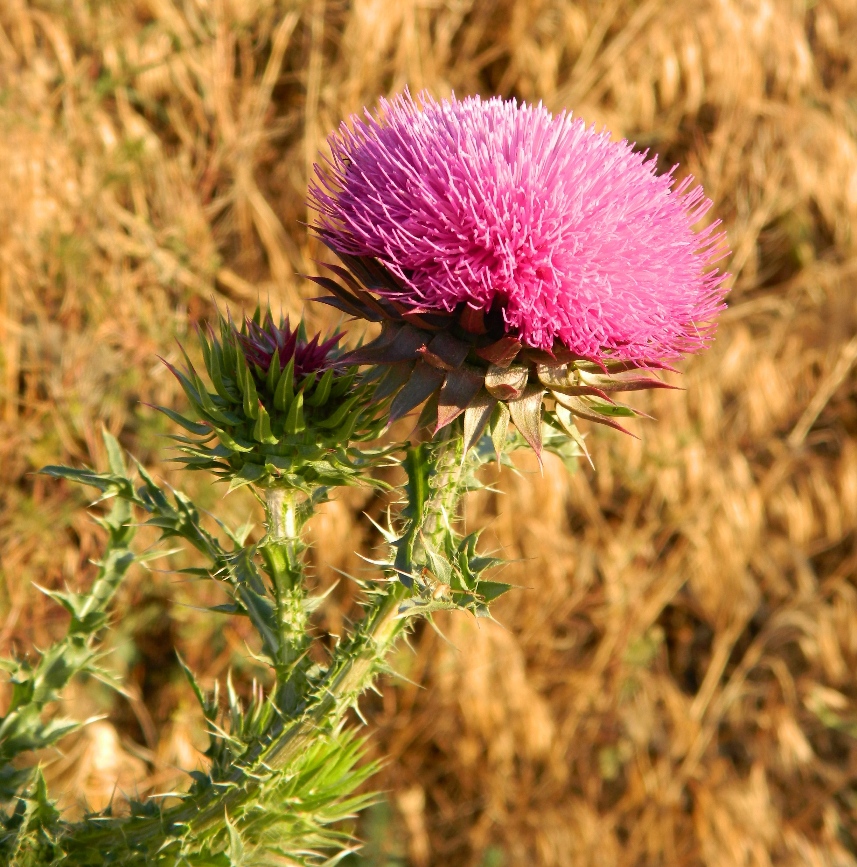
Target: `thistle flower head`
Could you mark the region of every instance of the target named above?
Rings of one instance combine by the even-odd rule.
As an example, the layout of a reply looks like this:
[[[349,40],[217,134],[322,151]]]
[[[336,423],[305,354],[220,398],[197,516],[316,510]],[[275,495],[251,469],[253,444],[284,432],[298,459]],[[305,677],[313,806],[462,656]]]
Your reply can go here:
[[[690,177],[676,184],[671,171],[658,176],[655,161],[564,113],[554,117],[544,107],[476,97],[438,102],[423,94],[417,104],[407,93],[381,105],[379,116],[354,117],[329,138],[332,157],[325,169],[318,167],[309,198],[320,214],[319,227],[335,252],[377,259],[396,281],[382,293],[410,310],[464,314],[478,330],[483,316],[501,317],[505,332],[526,346],[551,351],[560,346],[586,359],[609,358],[642,363],[667,360],[701,349],[711,336],[714,317],[723,305],[725,277],[710,266],[725,254],[723,234],[715,231],[716,224],[693,231],[712,204]]]
[[[614,400],[616,393],[669,386],[649,376],[625,375],[636,369],[652,370],[708,344],[724,298],[726,276],[712,266],[728,252],[717,222],[695,230],[712,204],[690,177],[676,184],[672,170],[658,176],[653,159],[563,113],[553,117],[544,107],[476,97],[438,102],[424,94],[417,103],[407,93],[381,105],[380,113],[352,119],[329,138],[331,158],[317,169],[309,200],[320,214],[315,229],[344,265],[328,266],[339,279],[312,278],[332,293],[321,300],[352,315],[383,323],[381,336],[345,357],[351,363],[389,366],[378,392],[391,395],[390,418],[395,419],[424,404],[421,422],[438,430],[462,415],[465,444],[473,446],[487,426],[500,452],[510,420],[537,453],[555,437],[543,440],[543,425],[582,444],[576,417],[624,430],[616,419],[639,414]]]

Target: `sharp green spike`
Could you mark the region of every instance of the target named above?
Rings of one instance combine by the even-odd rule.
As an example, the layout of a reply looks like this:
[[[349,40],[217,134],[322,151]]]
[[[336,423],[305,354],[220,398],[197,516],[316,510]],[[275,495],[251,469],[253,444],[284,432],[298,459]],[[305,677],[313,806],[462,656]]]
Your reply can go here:
[[[313,371],[304,377],[303,381],[301,383],[301,389],[305,394],[308,393],[315,383],[317,376],[317,372]]]
[[[334,376],[334,372],[332,368],[328,368],[323,375],[321,379],[318,383],[312,395],[307,399],[306,403],[311,406],[316,407],[320,407],[327,401],[331,388]]]
[[[326,419],[316,423],[317,426],[326,429],[333,429],[339,427],[343,422],[361,396],[359,393],[352,396],[338,407],[336,411],[331,416]]]
[[[245,415],[249,418],[257,419],[259,414],[259,400],[252,374],[248,366],[245,363],[242,375],[243,377],[243,403]]]
[[[204,364],[207,370],[209,369],[212,350],[212,348],[201,328],[197,333],[203,357]]]
[[[234,361],[234,367],[236,376],[236,380],[242,395],[245,395],[246,381],[244,374],[245,372],[249,373],[249,367],[242,351],[238,351],[235,356]]]
[[[295,434],[305,431],[305,420],[303,410],[303,392],[301,391],[296,395],[291,404],[285,424],[285,430],[287,434]]]
[[[258,405],[258,418],[253,432],[253,436],[256,441],[261,443],[274,444],[278,443],[278,438],[272,434],[270,417],[261,401]]]
[[[230,325],[225,319],[221,319],[221,345],[223,349],[223,369],[226,371],[236,371],[238,358],[239,356],[243,359],[243,353],[237,343],[237,338]]]
[[[219,316],[219,325],[221,338],[221,342],[224,346],[232,341],[232,329],[229,322],[226,317]]]
[[[198,374],[185,349],[180,343],[179,348],[185,361],[188,376],[193,383],[196,389],[201,396],[207,394],[206,386]]]
[[[274,396],[274,405],[276,409],[284,412],[288,411],[294,398],[294,358],[291,358],[282,373],[277,385]]]
[[[162,413],[186,430],[198,436],[207,436],[211,435],[212,431],[209,425],[197,423],[166,407],[157,407]]]
[[[279,355],[279,349],[275,349],[274,353],[271,360],[267,374],[265,378],[266,388],[269,393],[275,393],[278,380],[281,374],[281,367]]]
[[[199,402],[208,416],[222,424],[231,424],[235,422],[235,418],[224,412],[216,405],[212,399],[212,395],[204,388],[198,393],[199,397]]]
[[[178,380],[185,394],[198,414],[205,415],[202,403],[202,398],[192,382],[180,371],[172,365],[167,362],[167,366],[173,374]]]
[[[215,345],[211,353],[207,366],[208,373],[217,393],[225,400],[232,402],[234,399],[234,394],[230,394],[223,378],[223,371],[222,358],[223,352],[221,348]]]
[[[356,376],[357,368],[352,368],[351,370],[337,378],[331,388],[330,398],[340,397],[349,391]]]
[[[253,451],[253,446],[250,444],[241,444],[228,433],[222,429],[218,429],[216,432],[219,440],[226,448],[233,452],[242,452],[244,453]]]
[[[334,439],[342,443],[346,443],[350,441],[361,415],[361,410],[357,409],[348,414],[342,426],[336,432]]]

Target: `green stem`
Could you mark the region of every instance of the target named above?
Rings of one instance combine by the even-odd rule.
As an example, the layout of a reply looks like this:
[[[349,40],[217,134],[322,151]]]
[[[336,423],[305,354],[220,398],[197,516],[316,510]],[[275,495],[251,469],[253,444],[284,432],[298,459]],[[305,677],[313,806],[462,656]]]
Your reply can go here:
[[[438,535],[444,532],[447,523],[455,520],[459,503],[463,493],[462,488],[464,481],[466,465],[463,453],[463,441],[461,436],[450,436],[436,445],[433,457],[434,469],[434,479],[432,496],[426,508],[426,516],[423,524],[422,533],[425,538],[436,541]],[[443,430],[449,431],[450,427]]]
[[[270,538],[285,542],[292,542],[299,539],[299,531],[297,514],[298,500],[300,492],[293,488],[283,487],[271,487],[266,489],[266,510],[268,522],[268,534]]]
[[[332,666],[318,699],[301,719],[290,723],[279,720],[275,722],[248,758],[252,765],[273,769],[287,767],[323,731],[336,728],[347,711],[374,680],[382,664],[405,625],[405,621],[397,617],[398,608],[407,591],[399,582],[390,585],[384,596],[363,621],[359,630],[349,643],[352,651]],[[247,787],[239,785],[249,776],[245,767],[235,769],[228,782],[237,785],[205,806],[189,805],[171,821],[188,825],[196,835],[221,823],[225,811],[231,815],[238,806],[253,796]]]
[[[277,610],[280,646],[276,663],[277,679],[284,684],[290,683],[289,691],[295,693],[298,684],[294,682],[294,665],[305,656],[310,641],[303,556],[306,547],[301,538],[302,523],[299,517],[299,505],[303,494],[294,488],[282,487],[266,488],[267,534],[259,548],[272,583]],[[297,696],[297,692],[288,703],[293,704]]]
[[[243,804],[251,803],[269,770],[289,766],[321,732],[337,729],[345,714],[376,677],[407,621],[398,616],[400,605],[410,591],[397,580],[391,580],[372,598],[369,610],[353,634],[341,644],[323,682],[316,687],[308,707],[296,718],[287,714],[275,715],[268,727],[227,776],[205,794],[164,810],[158,817],[134,817],[130,819],[77,826],[88,847],[98,846],[102,851],[126,851],[130,853],[155,853],[166,837],[179,837],[187,829],[200,842],[221,828],[225,815],[234,817]],[[304,599],[302,556],[304,547],[300,539],[299,505],[295,491],[274,488],[266,492],[268,538],[260,547],[279,599]],[[418,513],[411,513],[418,526],[416,536],[431,539],[444,529],[445,522],[453,517],[460,497],[463,475],[459,436],[433,445],[426,451],[433,490]],[[291,653],[306,647],[309,638],[305,629],[291,641]],[[419,568],[419,562],[407,563],[411,572]],[[74,831],[67,842],[78,842]],[[413,553],[418,562],[421,550]]]

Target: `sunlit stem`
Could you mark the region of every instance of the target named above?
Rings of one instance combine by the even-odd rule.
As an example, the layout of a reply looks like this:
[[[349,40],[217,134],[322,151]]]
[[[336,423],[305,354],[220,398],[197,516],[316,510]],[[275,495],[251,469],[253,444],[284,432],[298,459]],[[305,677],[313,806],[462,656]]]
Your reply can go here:
[[[268,535],[270,539],[286,544],[299,541],[299,530],[297,514],[299,500],[303,495],[297,489],[285,487],[268,487],[265,494],[268,525]]]
[[[439,442],[435,449],[434,459],[435,471],[434,492],[428,504],[422,530],[423,537],[433,541],[447,529],[450,523],[455,520],[463,492],[462,487],[465,475],[466,464],[463,458],[463,439],[459,436],[450,436]],[[443,432],[450,431],[446,427]]]
[[[202,796],[162,811],[158,817],[141,817],[107,826],[85,825],[92,841],[107,850],[112,846],[151,851],[167,829],[187,831],[201,845],[222,828],[224,815],[236,815],[240,808],[257,798],[260,784],[270,769],[286,767],[325,731],[336,730],[361,693],[374,681],[407,621],[399,616],[400,605],[410,592],[398,579],[380,585],[369,603],[367,613],[352,635],[339,645],[323,679],[305,706],[277,714],[226,776]],[[289,622],[282,635],[292,634],[283,662],[291,661],[278,675],[280,686],[278,702],[283,701],[309,642],[305,613],[302,556],[305,547],[300,538],[303,521],[301,493],[285,488],[272,488],[265,492],[268,534],[259,547],[277,593],[278,604],[285,628],[289,601],[299,601],[303,625],[300,629],[296,620]],[[415,537],[434,543],[454,518],[463,491],[464,469],[458,436],[432,446],[428,456],[434,472],[432,490],[417,520]],[[405,565],[412,574],[419,569],[422,552],[418,544]]]
[[[269,487],[265,491],[267,534],[259,548],[273,586],[280,629],[279,657],[276,662],[278,680],[284,684],[289,680],[289,686],[284,696],[287,706],[293,702],[301,685],[296,679],[295,664],[305,656],[309,642],[303,555],[306,548],[301,537],[302,524],[300,507],[305,498],[303,493],[291,487]]]

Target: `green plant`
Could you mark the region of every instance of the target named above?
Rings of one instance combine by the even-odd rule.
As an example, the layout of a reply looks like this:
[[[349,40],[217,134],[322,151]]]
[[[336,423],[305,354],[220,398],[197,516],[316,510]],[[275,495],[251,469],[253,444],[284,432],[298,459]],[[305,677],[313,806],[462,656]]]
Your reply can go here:
[[[100,522],[109,535],[97,578],[87,591],[49,593],[71,616],[67,634],[36,661],[2,660],[13,685],[13,699],[0,725],[3,800],[9,807],[3,821],[2,852],[10,864],[121,864],[210,865],[282,863],[318,864],[351,851],[352,841],[342,821],[370,803],[374,796],[357,791],[375,768],[363,762],[360,736],[345,726],[346,713],[383,670],[389,650],[414,617],[457,607],[482,617],[508,586],[486,577],[498,561],[476,552],[477,534],[459,535],[455,521],[462,494],[480,485],[475,472],[496,453],[490,439],[464,453],[463,427],[452,426],[437,440],[368,449],[350,459],[345,445],[310,434],[306,453],[287,472],[264,449],[275,437],[231,436],[214,427],[218,423],[247,431],[259,420],[268,372],[238,364],[239,376],[256,378],[260,410],[240,418],[241,403],[233,400],[232,415],[222,406],[240,389],[222,362],[222,344],[208,344],[204,353],[210,374],[215,363],[226,398],[210,391],[191,369],[178,374],[195,412],[195,421],[167,411],[185,430],[199,437],[224,437],[231,447],[207,447],[196,439],[177,437],[187,467],[198,470],[202,459],[222,462],[220,473],[232,486],[250,484],[266,507],[266,532],[259,542],[248,543],[248,527],[239,532],[214,519],[210,526],[187,495],[160,487],[139,463],[129,472],[117,441],[105,432],[108,471],[47,466],[45,474],[95,488],[112,507]],[[181,663],[206,718],[210,740],[205,770],[194,771],[189,789],[166,798],[130,803],[128,815],[114,815],[111,808],[67,823],[54,808],[38,767],[22,768],[17,762],[25,753],[52,745],[83,722],[42,717],[73,677],[89,674],[121,690],[100,663],[111,600],[132,563],[162,555],[162,551],[136,552],[132,546],[139,522],[156,529],[164,543],[179,540],[195,549],[207,564],[184,571],[222,585],[230,600],[214,610],[248,618],[260,639],[261,657],[270,669],[273,684],[244,707],[229,681],[224,704],[217,691],[205,695],[189,668]],[[374,561],[378,576],[362,583],[364,616],[337,644],[326,666],[312,661],[310,616],[322,600],[306,591],[304,527],[335,487],[360,480],[380,485],[370,471],[397,453],[407,478],[402,499],[382,531],[388,553]],[[291,406],[304,393],[357,394],[339,401],[374,430],[385,405],[374,396],[371,379],[333,364],[317,380],[313,374],[298,376]],[[227,463],[234,453],[244,458],[255,450],[265,472],[249,480],[246,459],[236,466]],[[272,430],[292,439],[296,431],[281,429],[289,407],[272,410]],[[225,324],[221,335],[236,355],[238,331]],[[319,418],[326,425],[331,413],[305,414],[305,431]],[[280,376],[295,376],[291,358]]]
[[[229,317],[199,337],[207,380],[188,361],[184,371],[169,365],[188,399],[190,416],[162,409],[186,433],[175,437],[186,469],[212,471],[232,488],[250,486],[265,507],[265,533],[258,541],[214,518],[211,526],[186,494],[163,490],[139,463],[132,478],[116,441],[105,434],[109,471],[47,467],[45,474],[94,487],[114,505],[106,519],[107,549],[97,580],[86,593],[52,593],[72,616],[67,636],[36,661],[6,660],[13,686],[12,704],[0,723],[1,794],[8,804],[0,846],[10,864],[145,865],[321,864],[341,858],[353,848],[343,820],[373,800],[357,791],[374,769],[360,762],[360,740],[343,723],[379,672],[396,640],[414,618],[451,608],[483,618],[509,587],[490,576],[500,561],[478,551],[478,532],[462,535],[457,521],[462,495],[481,486],[478,468],[521,444],[574,461],[582,444],[573,416],[618,427],[613,418],[639,414],[614,402],[611,393],[657,387],[660,381],[625,373],[664,367],[666,361],[706,345],[723,299],[725,277],[707,267],[721,254],[722,235],[692,229],[710,205],[700,188],[655,175],[654,164],[560,116],[499,100],[415,104],[409,97],[385,105],[385,115],[332,140],[332,171],[311,194],[322,215],[317,230],[346,267],[330,266],[341,282],[317,278],[333,294],[323,300],[357,317],[384,323],[380,338],[350,354],[337,349],[340,334],[323,340],[259,310],[238,327]],[[76,674],[112,679],[99,665],[110,600],[137,553],[130,547],[140,518],[166,541],[177,539],[194,548],[205,564],[183,571],[221,584],[230,601],[215,610],[248,619],[259,638],[259,658],[270,669],[271,683],[244,706],[228,680],[225,706],[182,665],[209,727],[208,763],[186,791],[130,804],[127,816],[108,809],[71,823],[58,815],[39,771],[15,762],[24,753],[55,743],[78,723],[43,719],[43,711]],[[371,561],[377,576],[363,583],[363,617],[339,638],[323,664],[313,652],[311,616],[322,600],[307,591],[304,529],[318,507],[341,485],[384,485],[375,470],[392,462],[406,475],[402,498],[380,530],[386,551]],[[374,443],[389,422],[421,407],[415,440],[385,445]],[[602,189],[603,196],[580,197],[587,185]]]

